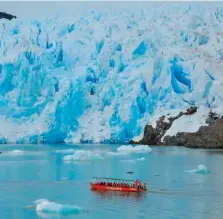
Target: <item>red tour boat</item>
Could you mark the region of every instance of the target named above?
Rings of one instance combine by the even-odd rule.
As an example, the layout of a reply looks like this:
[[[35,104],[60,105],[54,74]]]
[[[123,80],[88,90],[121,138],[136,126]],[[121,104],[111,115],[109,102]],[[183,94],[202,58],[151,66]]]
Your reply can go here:
[[[92,190],[107,190],[114,191],[133,192],[143,192],[147,191],[146,185],[145,183],[143,184],[138,180],[127,180],[121,179],[107,178],[93,177],[93,178],[96,182],[90,184]]]

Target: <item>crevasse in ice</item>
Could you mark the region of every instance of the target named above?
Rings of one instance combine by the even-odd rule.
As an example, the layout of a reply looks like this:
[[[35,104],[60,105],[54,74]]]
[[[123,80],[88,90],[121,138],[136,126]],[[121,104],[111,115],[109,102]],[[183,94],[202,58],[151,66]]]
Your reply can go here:
[[[90,11],[82,16],[70,18],[60,17],[50,18],[46,20],[16,20],[8,21],[0,20],[0,142],[12,143],[65,142],[125,142],[141,133],[146,123],[157,110],[167,112],[172,109],[183,109],[191,105],[204,105],[218,112],[222,112],[223,94],[223,11],[217,3],[213,5],[178,5],[158,6],[143,10],[116,12],[104,12]]]

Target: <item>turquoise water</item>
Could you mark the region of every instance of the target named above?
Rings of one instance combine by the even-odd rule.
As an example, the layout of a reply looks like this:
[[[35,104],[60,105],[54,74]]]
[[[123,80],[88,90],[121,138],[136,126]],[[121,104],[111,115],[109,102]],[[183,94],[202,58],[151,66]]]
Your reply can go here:
[[[68,218],[104,218],[108,219],[165,218],[189,218],[198,219],[221,218],[223,211],[223,180],[222,161],[223,151],[199,150],[189,149],[177,147],[152,147],[151,153],[137,153],[125,154],[118,156],[112,155],[108,155],[107,151],[116,151],[118,145],[26,145],[1,145],[0,150],[3,154],[0,154],[0,214],[2,219]],[[119,178],[134,179],[139,178],[147,183],[149,190],[147,193],[139,194],[126,194],[114,192],[105,193],[93,192],[89,189],[89,182],[92,176],[115,177]],[[55,213],[42,213],[36,211],[36,206],[34,202],[39,199],[47,199],[62,205],[66,204],[82,207],[88,211],[82,211],[77,207],[77,211],[69,214]],[[99,153],[103,159],[98,158],[97,156],[88,161],[81,161],[65,162],[63,159],[66,154],[56,153],[56,150],[72,149],[78,150],[82,149],[89,150]],[[210,170],[210,174],[205,174],[189,173],[184,171],[196,169],[199,164],[203,164]],[[12,150],[20,150],[24,152],[11,153]],[[128,171],[133,171],[133,174],[127,174]]]

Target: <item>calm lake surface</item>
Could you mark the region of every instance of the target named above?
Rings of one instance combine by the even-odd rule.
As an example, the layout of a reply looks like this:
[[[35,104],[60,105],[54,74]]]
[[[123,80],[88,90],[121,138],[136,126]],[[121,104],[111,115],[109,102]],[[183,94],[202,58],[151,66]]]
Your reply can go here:
[[[151,147],[152,151],[148,153],[139,152],[127,153],[109,153],[116,152],[119,145],[0,145],[0,166],[0,214],[2,219],[24,219],[47,218],[61,218],[65,219],[76,218],[95,218],[118,219],[159,218],[188,218],[199,219],[222,218],[223,212],[223,173],[222,169],[223,151],[219,150],[204,150],[190,149],[178,147]],[[110,192],[104,193],[94,192],[90,190],[89,183],[93,176],[133,179],[139,179],[146,182],[149,190],[147,193],[139,194],[125,194],[117,192]],[[40,199],[46,199],[59,204],[46,206],[45,212],[36,211],[36,205],[34,202]],[[211,173],[203,174],[185,172],[189,170],[197,169],[200,164],[205,165]],[[85,150],[76,156],[76,161],[67,162],[63,159],[68,154],[72,155],[77,150]],[[61,210],[66,208],[66,204],[77,206],[77,211]],[[86,211],[79,210],[79,207],[86,209]],[[128,174],[127,171],[132,171],[132,174]]]

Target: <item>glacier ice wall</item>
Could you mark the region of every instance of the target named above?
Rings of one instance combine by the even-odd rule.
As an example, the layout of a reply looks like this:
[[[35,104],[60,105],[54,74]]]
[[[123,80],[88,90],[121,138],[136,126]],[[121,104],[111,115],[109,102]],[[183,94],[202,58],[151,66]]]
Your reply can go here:
[[[177,108],[184,108],[190,105],[205,105],[219,112],[223,103],[223,9],[216,4],[212,5],[205,5],[201,3],[192,5],[187,4],[181,5],[158,6],[143,10],[115,12],[104,11],[104,12],[91,11],[78,17],[55,17],[44,20],[26,20],[0,21],[0,143],[13,143],[100,142],[126,142],[133,137],[140,134],[151,115],[157,110],[166,111]]]

